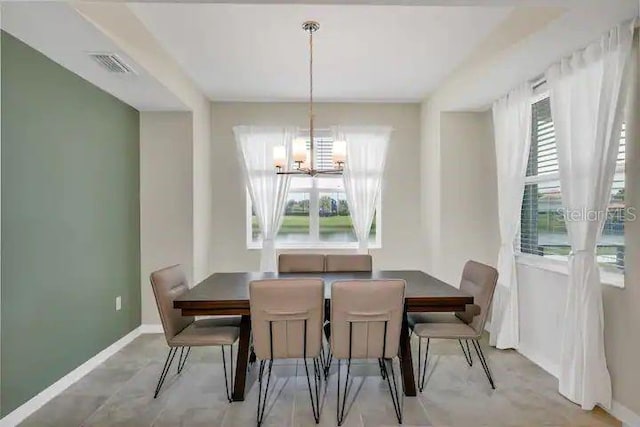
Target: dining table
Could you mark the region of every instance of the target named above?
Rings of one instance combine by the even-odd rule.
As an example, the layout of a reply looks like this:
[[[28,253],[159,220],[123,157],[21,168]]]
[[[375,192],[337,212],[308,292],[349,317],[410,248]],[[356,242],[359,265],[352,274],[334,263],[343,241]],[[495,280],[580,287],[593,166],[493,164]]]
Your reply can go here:
[[[174,300],[174,308],[181,310],[182,316],[207,316],[236,315],[240,316],[240,329],[233,397],[233,401],[244,401],[245,387],[249,359],[251,336],[251,316],[249,300],[249,283],[254,280],[282,278],[322,278],[325,285],[325,298],[330,305],[331,293],[331,284],[336,281],[355,280],[400,279],[406,281],[404,313],[400,339],[399,358],[405,396],[416,396],[416,390],[410,340],[410,332],[407,313],[416,312],[455,312],[464,311],[467,304],[474,304],[474,297],[422,271],[414,270],[379,270],[367,272],[284,273],[246,272],[219,272],[211,275]]]

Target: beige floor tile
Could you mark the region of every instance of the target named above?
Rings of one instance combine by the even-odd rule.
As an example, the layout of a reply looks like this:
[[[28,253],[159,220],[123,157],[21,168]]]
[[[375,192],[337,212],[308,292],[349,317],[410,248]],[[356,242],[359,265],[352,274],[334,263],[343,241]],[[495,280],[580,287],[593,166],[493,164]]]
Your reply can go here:
[[[229,404],[225,394],[220,348],[193,348],[182,374],[176,375],[176,359],[158,398],[153,400],[153,393],[168,350],[163,334],[141,336],[24,421],[22,425],[30,427],[119,426],[125,427],[206,426],[240,427],[256,425],[258,363],[249,370],[246,401]],[[497,390],[491,389],[474,351],[472,367],[467,366],[457,341],[432,341],[425,390],[415,398],[405,397],[403,401],[404,426],[462,427],[475,426],[499,427],[504,426],[532,427],[537,426],[598,427],[621,426],[619,422],[602,410],[584,411],[557,393],[557,380],[516,352],[495,350],[482,342],[496,384]],[[306,376],[302,361],[276,361],[273,370],[272,384],[264,426],[297,427],[315,426],[310,404]],[[397,425],[386,381],[382,381],[376,361],[353,361],[352,378],[344,427],[376,427]],[[322,389],[320,427],[336,426],[337,365],[334,360],[328,381]],[[414,340],[414,364],[417,370],[417,341]]]

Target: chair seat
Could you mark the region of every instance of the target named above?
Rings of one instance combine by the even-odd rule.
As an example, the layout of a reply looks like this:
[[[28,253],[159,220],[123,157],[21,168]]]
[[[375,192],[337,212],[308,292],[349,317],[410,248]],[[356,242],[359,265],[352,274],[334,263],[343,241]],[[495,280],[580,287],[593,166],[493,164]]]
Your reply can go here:
[[[408,314],[408,322],[414,333],[421,338],[442,338],[444,339],[475,338],[479,336],[472,327],[462,321],[452,313],[421,313],[417,314]]]
[[[170,340],[169,345],[173,347],[182,346],[191,346],[189,347],[202,346],[231,345],[239,338],[240,328],[234,325],[235,318],[223,317],[225,318],[210,318],[198,320],[192,323]]]

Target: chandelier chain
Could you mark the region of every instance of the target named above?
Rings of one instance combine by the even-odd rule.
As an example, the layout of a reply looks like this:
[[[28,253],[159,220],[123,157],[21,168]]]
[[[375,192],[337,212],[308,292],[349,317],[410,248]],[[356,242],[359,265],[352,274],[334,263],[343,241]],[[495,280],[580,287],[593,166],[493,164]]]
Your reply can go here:
[[[309,115],[310,143],[310,167],[313,171],[314,167],[314,124],[313,97],[313,36],[314,28],[312,25],[309,29],[309,41],[310,57],[309,64],[310,82]]]

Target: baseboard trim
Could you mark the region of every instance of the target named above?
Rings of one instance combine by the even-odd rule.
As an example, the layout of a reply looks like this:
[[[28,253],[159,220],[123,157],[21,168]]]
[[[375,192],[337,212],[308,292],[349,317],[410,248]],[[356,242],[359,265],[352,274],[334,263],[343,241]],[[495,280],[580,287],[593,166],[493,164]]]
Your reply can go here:
[[[640,427],[640,416],[625,406],[614,400],[612,402],[612,406],[610,410],[603,408],[606,411],[619,420],[623,422],[623,427]]]
[[[145,334],[164,334],[164,329],[162,329],[162,325],[150,324],[146,324],[148,325],[141,325],[140,328],[140,333]]]
[[[41,407],[94,369],[132,341],[142,333],[142,327],[138,327],[97,354],[42,391],[25,403],[8,414],[0,420],[0,426],[5,427],[12,427],[17,425]]]
[[[140,326],[141,335],[142,334],[149,334],[164,333],[164,331],[161,324],[144,324]]]
[[[611,408],[609,409],[602,407],[601,408],[622,422],[624,427],[640,427],[640,416],[628,408],[613,399]],[[536,353],[525,347],[519,347],[518,352],[547,372],[557,378],[559,377],[560,366],[547,358]]]
[[[558,378],[560,368],[558,364],[526,347],[520,346],[517,351],[538,366],[550,374],[557,378]]]

